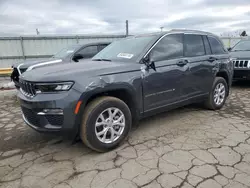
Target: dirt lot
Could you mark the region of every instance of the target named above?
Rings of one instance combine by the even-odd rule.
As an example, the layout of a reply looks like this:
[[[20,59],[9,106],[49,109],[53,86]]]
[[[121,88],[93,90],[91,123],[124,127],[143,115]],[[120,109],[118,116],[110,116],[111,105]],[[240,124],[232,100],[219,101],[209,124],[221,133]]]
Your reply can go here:
[[[13,92],[4,95],[0,92],[0,187],[9,188],[21,187],[70,188],[132,188],[141,187],[145,188],[178,187],[189,188],[193,187],[204,188],[237,188],[250,187],[250,84],[241,84],[233,87],[231,95],[224,108],[220,111],[209,111],[193,106],[186,107],[152,117],[141,121],[139,126],[133,130],[125,143],[114,151],[102,154],[91,151],[80,142],[73,144],[56,136],[37,133],[24,124],[21,118],[21,113]]]

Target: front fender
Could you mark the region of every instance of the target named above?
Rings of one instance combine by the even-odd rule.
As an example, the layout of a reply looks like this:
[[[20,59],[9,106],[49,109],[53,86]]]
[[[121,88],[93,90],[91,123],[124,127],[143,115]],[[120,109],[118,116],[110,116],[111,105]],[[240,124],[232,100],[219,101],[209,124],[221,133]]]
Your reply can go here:
[[[124,92],[129,95],[129,99],[130,99],[134,107],[133,120],[137,121],[140,117],[140,115],[142,107],[142,101],[141,96],[142,98],[142,93],[141,88],[136,89],[133,85],[131,85],[128,83],[107,83],[103,81],[105,80],[100,80],[99,83],[90,83],[86,88],[86,89],[81,95],[78,101],[82,101],[81,106],[78,113],[76,117],[75,128],[79,133],[79,128],[81,123],[82,117],[84,110],[89,102],[90,101],[95,97],[109,95],[107,94],[118,90]]]
[[[80,100],[84,103],[81,103],[86,105],[90,98],[91,98],[96,95],[100,94],[104,94],[110,92],[118,90],[123,90],[127,92],[128,93],[135,104],[137,103],[136,98],[136,90],[130,85],[125,83],[122,83],[118,84],[110,84],[106,86],[99,87],[93,88],[92,89],[88,91],[88,89],[82,94],[79,100]],[[92,85],[91,87],[93,87]],[[137,104],[136,106],[138,106]]]

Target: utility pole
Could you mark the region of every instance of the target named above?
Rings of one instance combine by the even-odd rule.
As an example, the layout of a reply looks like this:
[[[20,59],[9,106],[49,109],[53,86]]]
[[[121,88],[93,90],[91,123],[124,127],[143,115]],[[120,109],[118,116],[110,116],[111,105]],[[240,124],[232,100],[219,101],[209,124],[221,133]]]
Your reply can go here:
[[[129,34],[129,31],[128,20],[126,20],[126,36],[130,35]]]
[[[40,33],[37,27],[36,29],[36,34],[39,35]]]

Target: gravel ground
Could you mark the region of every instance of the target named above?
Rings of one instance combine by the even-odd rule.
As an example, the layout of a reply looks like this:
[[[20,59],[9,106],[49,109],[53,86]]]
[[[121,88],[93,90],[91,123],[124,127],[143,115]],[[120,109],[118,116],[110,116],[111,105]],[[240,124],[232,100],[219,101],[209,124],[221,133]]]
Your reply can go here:
[[[5,90],[14,89],[15,88],[14,83],[13,81],[12,83],[10,77],[4,77],[0,75],[0,90]]]
[[[177,187],[190,188],[194,187],[201,188],[246,188],[250,186],[250,84],[240,84],[233,87],[231,95],[223,109],[219,111],[208,111],[195,106],[190,106],[158,115],[142,120],[138,126],[132,130],[127,140],[116,150],[106,153],[97,153],[87,148],[80,142],[73,143],[62,139],[58,136],[41,134],[34,131],[24,124],[21,118],[21,112],[15,97],[15,91],[0,92],[0,187],[7,188],[23,187],[42,188],[105,188],[162,188]]]

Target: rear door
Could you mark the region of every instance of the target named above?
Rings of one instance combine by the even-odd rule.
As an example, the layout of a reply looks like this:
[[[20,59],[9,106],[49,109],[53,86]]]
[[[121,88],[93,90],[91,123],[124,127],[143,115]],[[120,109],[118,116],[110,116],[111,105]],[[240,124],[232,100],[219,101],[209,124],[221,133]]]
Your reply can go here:
[[[180,103],[181,96],[181,92],[183,88],[187,87],[188,81],[187,77],[188,73],[188,64],[183,57],[183,34],[171,34],[162,38],[153,48],[149,54],[150,55],[150,59],[154,60],[155,67],[156,69],[149,68],[148,70],[144,70],[142,74],[143,76],[144,105],[145,112],[149,112],[153,110],[160,109],[163,107],[170,108],[174,105]]]
[[[185,34],[184,37],[184,54],[189,63],[190,72],[189,81],[189,86],[188,91],[184,91],[188,94],[188,97],[193,97],[205,94],[208,92],[211,87],[210,86],[212,75],[213,63],[209,62],[208,59],[211,53],[211,51],[207,41],[206,36],[204,36],[196,34]]]
[[[210,89],[212,85],[212,84],[217,72],[220,70],[218,69],[224,70],[222,69],[227,70],[227,68],[223,67],[228,65],[229,56],[228,52],[224,47],[223,43],[217,37],[213,36],[207,36],[209,43],[211,47],[211,55],[208,56],[208,59],[210,63],[213,68],[212,69],[213,76],[210,81]]]

